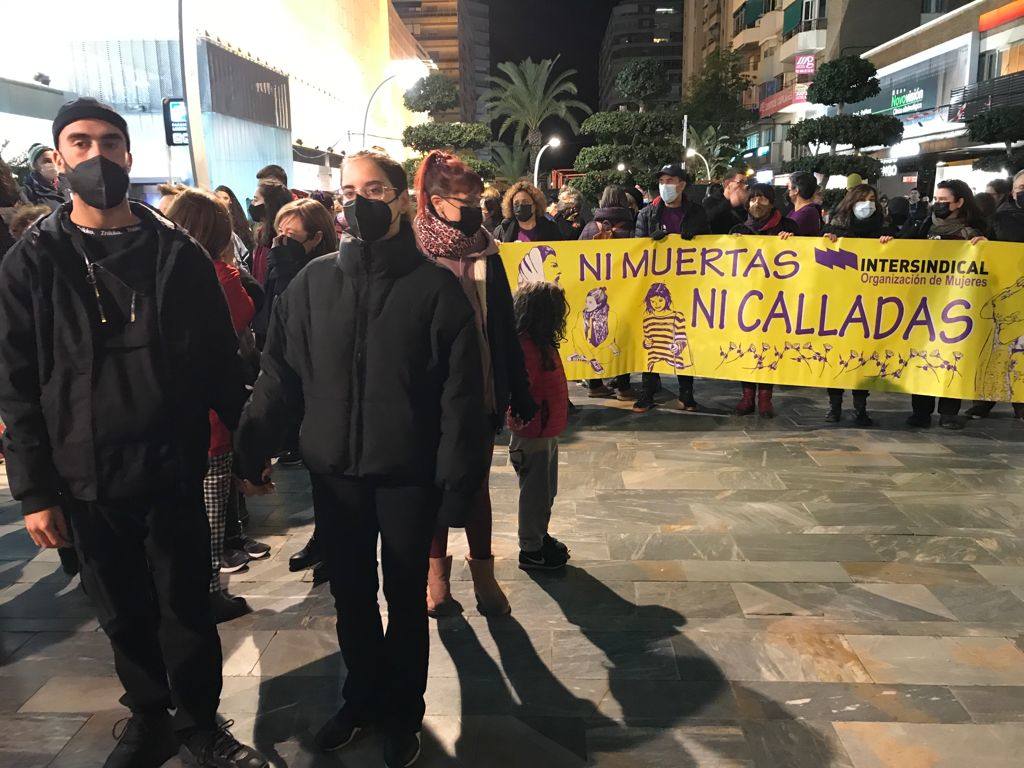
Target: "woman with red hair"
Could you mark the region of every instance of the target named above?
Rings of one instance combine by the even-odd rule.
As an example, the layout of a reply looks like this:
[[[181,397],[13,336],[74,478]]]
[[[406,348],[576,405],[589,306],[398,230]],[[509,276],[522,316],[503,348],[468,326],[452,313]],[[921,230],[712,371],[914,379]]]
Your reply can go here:
[[[494,435],[503,426],[507,412],[526,423],[534,417],[537,408],[531,396],[522,351],[517,337],[512,295],[496,243],[482,225],[481,200],[483,181],[455,155],[435,149],[424,158],[415,177],[417,212],[414,227],[419,247],[428,258],[454,273],[474,310],[483,367],[485,410],[480,419],[487,419]],[[492,514],[487,480],[469,503],[465,526],[469,547],[468,559],[479,611],[485,615],[506,615],[512,610],[494,575],[494,560],[491,548]],[[456,612],[462,608],[451,596],[449,582],[452,560],[447,554],[448,527],[438,527],[431,549],[427,593],[427,611],[432,617]],[[493,453],[493,439],[481,449]]]

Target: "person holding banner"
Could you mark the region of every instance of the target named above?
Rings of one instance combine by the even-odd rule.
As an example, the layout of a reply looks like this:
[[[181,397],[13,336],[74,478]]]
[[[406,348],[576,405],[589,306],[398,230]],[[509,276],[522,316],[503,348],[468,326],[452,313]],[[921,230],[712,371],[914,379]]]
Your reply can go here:
[[[906,229],[898,235],[902,239],[921,239],[966,240],[975,245],[988,239],[984,234],[986,225],[969,186],[961,180],[946,180],[938,183],[930,215],[922,221]],[[916,394],[912,396],[912,414],[907,420],[908,427],[931,428],[931,417],[936,405],[936,397]],[[958,417],[961,405],[961,399],[942,397],[938,399],[939,427],[954,430],[962,429],[963,425]],[[883,235],[879,240],[883,244],[893,240],[892,235]]]
[[[424,158],[415,178],[418,213],[413,224],[418,245],[427,258],[454,274],[473,309],[484,384],[484,407],[479,415],[492,437],[505,422],[506,412],[524,423],[530,423],[538,409],[531,395],[522,349],[517,335],[512,294],[496,243],[483,227],[480,201],[484,181],[455,155],[435,149]],[[468,560],[480,614],[495,616],[510,614],[511,608],[494,575],[494,558],[491,548],[492,514],[487,477],[476,490],[464,525],[470,550]],[[426,598],[428,614],[435,617],[456,612],[460,607],[451,595],[449,581],[453,558],[447,554],[448,526],[442,522],[435,531],[430,553]],[[488,466],[494,450],[493,438],[483,448]],[[514,194],[513,198],[530,196],[524,191]]]
[[[650,237],[658,241],[672,234],[677,234],[687,240],[699,235],[712,234],[706,211],[702,206],[688,200],[684,192],[690,180],[689,173],[677,162],[663,166],[658,173],[659,197],[639,212],[634,236],[639,238]],[[646,372],[642,374],[642,394],[631,409],[636,413],[646,413],[655,407],[654,397],[661,385],[660,373]],[[679,389],[678,408],[692,412],[700,410],[693,393],[694,376],[677,375]]]
[[[878,195],[875,188],[867,184],[858,184],[849,190],[835,210],[829,224],[825,227],[824,237],[834,243],[841,237],[876,239],[893,232],[886,224],[878,202]],[[867,400],[870,392],[865,389],[854,389],[852,393],[854,405],[855,425],[861,427],[869,427],[874,424],[867,411]],[[825,418],[825,422],[834,423],[841,421],[844,390],[837,388],[827,388],[830,406]]]

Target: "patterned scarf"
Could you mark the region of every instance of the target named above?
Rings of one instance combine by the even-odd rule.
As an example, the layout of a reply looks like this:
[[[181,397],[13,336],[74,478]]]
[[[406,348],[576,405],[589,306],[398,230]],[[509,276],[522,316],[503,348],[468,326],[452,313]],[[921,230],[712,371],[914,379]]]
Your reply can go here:
[[[474,254],[480,254],[488,246],[488,237],[482,227],[473,236],[467,236],[429,211],[424,215],[416,217],[414,223],[415,233],[421,249],[431,260],[437,260],[442,258],[461,259]]]

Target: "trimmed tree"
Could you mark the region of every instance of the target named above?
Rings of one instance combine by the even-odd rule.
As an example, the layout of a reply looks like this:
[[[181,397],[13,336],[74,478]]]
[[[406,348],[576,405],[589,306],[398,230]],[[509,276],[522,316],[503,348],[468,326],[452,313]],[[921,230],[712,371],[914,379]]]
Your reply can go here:
[[[626,100],[637,104],[641,112],[645,111],[652,99],[664,94],[668,87],[668,82],[662,61],[651,58],[634,58],[625,62],[615,79],[615,86],[618,91]]]
[[[458,87],[453,80],[439,72],[433,72],[418,81],[404,96],[404,105],[412,112],[427,112],[432,119],[436,120],[438,115],[451,109],[458,105],[459,99]]]
[[[1024,168],[1024,147],[1014,151],[1013,144],[1024,141],[1024,106],[1003,106],[993,108],[981,113],[967,121],[969,136],[974,141],[987,144],[1002,143],[1005,147],[1005,157],[991,157],[986,164],[989,170],[997,171],[1005,167],[1011,175]]]
[[[867,180],[876,180],[881,174],[881,161],[861,154],[862,148],[876,146],[891,146],[901,141],[903,134],[903,123],[892,115],[847,115],[842,112],[845,105],[859,102],[878,94],[880,89],[874,65],[869,61],[853,56],[847,56],[825,63],[820,68],[815,81],[808,90],[808,99],[815,103],[836,107],[838,114],[801,120],[789,129],[788,140],[795,145],[805,145],[812,151],[812,156],[796,158],[784,164],[783,169],[787,172],[805,171],[823,174],[825,186],[830,176],[857,173]],[[854,151],[852,155],[836,154],[839,145],[851,145]]]
[[[736,51],[727,50],[714,52],[707,58],[701,71],[691,79],[687,85],[684,101],[690,124],[701,129],[714,125],[718,132],[728,135],[741,135],[744,128],[754,120],[753,112],[742,105],[742,94],[753,84],[743,73],[743,59]]]

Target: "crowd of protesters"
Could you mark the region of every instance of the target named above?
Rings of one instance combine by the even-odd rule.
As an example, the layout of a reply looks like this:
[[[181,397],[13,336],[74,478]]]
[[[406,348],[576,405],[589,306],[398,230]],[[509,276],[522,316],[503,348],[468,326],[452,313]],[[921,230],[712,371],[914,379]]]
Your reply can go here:
[[[687,169],[672,161],[655,173],[649,189],[608,186],[592,211],[572,187],[551,198],[525,180],[499,194],[454,154],[434,150],[423,159],[413,180],[386,154],[366,150],[345,158],[339,194],[290,190],[285,170],[273,164],[259,171],[247,209],[232,189],[161,184],[156,208],[128,200],[131,143],[125,118],[101,102],[82,97],[63,106],[53,122],[52,146],[33,145],[22,186],[0,162],[0,404],[9,481],[33,542],[59,549],[67,571],[78,571],[111,644],[131,716],[104,768],[159,765],[181,751],[193,766],[259,768],[268,762],[218,720],[222,659],[216,624],[249,612],[244,599],[230,595],[221,577],[269,557],[270,547],[248,535],[245,497],[273,493],[272,464],[305,464],[313,493],[314,533],[288,563],[294,572],[313,567],[315,582],[327,581],[336,604],[338,641],[345,663],[344,706],[317,732],[316,744],[327,752],[345,747],[370,726],[381,729],[386,766],[410,766],[419,753],[427,675],[428,619],[462,612],[450,589],[449,528],[465,529],[477,611],[492,618],[514,609],[495,577],[489,474],[497,435],[510,431],[509,457],[519,479],[519,567],[557,571],[570,560],[570,550],[547,531],[558,484],[558,441],[572,407],[558,349],[566,334],[567,301],[559,285],[537,280],[513,293],[499,254],[499,243],[712,235],[796,237],[1024,241],[1024,172],[975,196],[963,181],[940,181],[931,204],[920,194],[886,200],[870,185],[853,178],[841,203],[826,211],[815,175],[794,173],[784,191],[732,170],[697,201]],[[662,377],[647,369],[634,391],[630,374],[584,382],[589,397],[629,401],[637,414],[658,405]],[[645,299],[644,331],[657,347],[664,324],[677,316],[663,285],[654,284]],[[744,381],[736,415],[774,416],[773,386]],[[693,375],[679,374],[671,408],[700,412]],[[937,398],[913,395],[911,426],[929,427]],[[939,424],[959,429],[960,400],[938,398]],[[866,390],[852,391],[856,425],[871,426]],[[841,421],[844,391],[829,388],[826,421]],[[377,604],[378,539],[388,613],[386,629]],[[967,414],[984,418],[995,404],[980,401]]]

